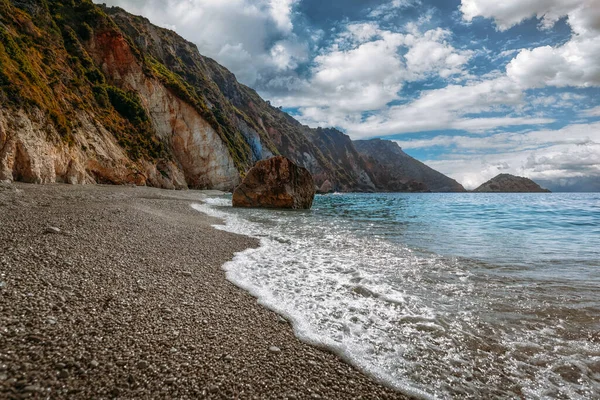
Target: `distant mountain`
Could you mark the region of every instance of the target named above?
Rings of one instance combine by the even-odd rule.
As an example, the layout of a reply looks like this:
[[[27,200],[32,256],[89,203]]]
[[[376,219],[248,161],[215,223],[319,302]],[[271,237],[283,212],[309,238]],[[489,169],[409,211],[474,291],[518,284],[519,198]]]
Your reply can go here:
[[[353,142],[356,149],[365,159],[367,163],[367,168],[372,174],[373,181],[378,188],[389,191],[420,191],[443,192],[462,192],[466,191],[460,183],[429,167],[405,153],[397,143],[387,140],[374,139],[370,140],[359,140]]]
[[[590,176],[586,177],[579,177],[561,178],[553,180],[538,180],[537,182],[542,186],[554,192],[600,192],[600,176]]]
[[[474,190],[472,192],[496,192],[505,193],[520,192],[524,193],[531,192],[550,192],[550,191],[541,187],[532,180],[524,177],[520,177],[508,174],[501,174],[486,182]]]

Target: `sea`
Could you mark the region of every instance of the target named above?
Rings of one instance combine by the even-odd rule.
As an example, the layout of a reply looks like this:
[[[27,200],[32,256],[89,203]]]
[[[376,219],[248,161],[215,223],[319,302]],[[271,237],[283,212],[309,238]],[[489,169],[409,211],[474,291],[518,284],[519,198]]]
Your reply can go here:
[[[600,398],[600,193],[553,193],[503,194],[464,193],[382,194],[318,194],[310,211],[291,211],[231,208],[231,196],[216,196],[194,206],[196,210],[223,219],[219,229],[259,238],[261,247],[240,252],[224,268],[230,281],[254,295],[260,303],[289,319],[299,339],[333,352],[375,379],[406,394],[425,399],[473,398],[584,399]]]

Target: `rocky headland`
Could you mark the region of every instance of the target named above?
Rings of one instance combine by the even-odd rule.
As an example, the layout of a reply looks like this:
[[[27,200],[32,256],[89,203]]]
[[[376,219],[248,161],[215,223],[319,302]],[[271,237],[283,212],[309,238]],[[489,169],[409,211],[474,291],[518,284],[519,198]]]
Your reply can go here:
[[[548,193],[551,191],[541,187],[531,179],[523,177],[516,176],[509,174],[500,174],[476,188],[472,192],[487,193],[495,192],[500,193]]]

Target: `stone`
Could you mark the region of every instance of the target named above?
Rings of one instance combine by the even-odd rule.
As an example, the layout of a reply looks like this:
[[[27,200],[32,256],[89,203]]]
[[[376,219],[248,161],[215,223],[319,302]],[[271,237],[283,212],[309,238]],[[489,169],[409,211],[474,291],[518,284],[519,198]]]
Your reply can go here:
[[[218,386],[214,385],[210,385],[208,388],[208,390],[210,393],[214,393],[218,392],[219,389]]]
[[[45,233],[50,234],[60,234],[61,232],[61,230],[59,228],[50,226],[45,229]]]
[[[287,209],[311,209],[315,194],[315,186],[313,178],[307,169],[298,166],[285,157],[278,156],[257,162],[250,170],[241,184],[234,190],[232,202],[234,207],[276,208]]]
[[[63,369],[59,371],[58,375],[57,375],[59,379],[65,379],[69,377],[69,374],[67,370],[65,369]]]
[[[146,361],[142,360],[138,362],[136,366],[137,366],[138,369],[143,370],[148,368],[149,367],[149,363]]]
[[[268,348],[271,353],[280,353],[281,351],[282,350],[278,347],[276,346],[272,346]]]
[[[334,192],[332,183],[328,180],[326,180],[321,186],[318,190],[318,193],[323,194]]]
[[[91,360],[93,361],[90,361],[90,366],[93,368],[97,368],[99,366],[99,362],[95,360]]]
[[[30,393],[39,392],[43,390],[38,386],[36,385],[28,385],[23,388],[22,391],[26,393]]]

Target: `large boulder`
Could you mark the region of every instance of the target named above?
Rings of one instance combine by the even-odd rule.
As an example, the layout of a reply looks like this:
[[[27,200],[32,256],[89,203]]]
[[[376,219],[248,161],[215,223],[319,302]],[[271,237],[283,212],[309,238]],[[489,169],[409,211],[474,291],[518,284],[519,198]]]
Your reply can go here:
[[[233,194],[233,207],[252,207],[298,209],[310,209],[315,195],[315,185],[312,177],[308,170],[298,166],[285,157],[279,156],[260,161],[248,172],[242,183],[235,190]]]

